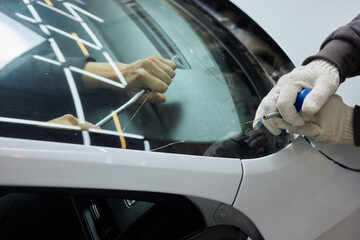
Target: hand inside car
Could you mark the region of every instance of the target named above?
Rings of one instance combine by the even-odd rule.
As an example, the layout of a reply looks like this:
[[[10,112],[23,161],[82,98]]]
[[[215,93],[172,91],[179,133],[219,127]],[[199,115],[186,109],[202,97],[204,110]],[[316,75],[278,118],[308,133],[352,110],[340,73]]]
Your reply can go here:
[[[225,140],[221,140],[212,144],[204,153],[205,156],[224,157],[249,158],[260,157],[268,154],[274,151],[276,145],[275,138],[266,128],[262,128],[257,131],[252,129],[248,128],[241,134],[230,138]]]
[[[81,123],[78,118],[70,114],[66,114],[58,118],[50,120],[48,123],[52,123],[66,125],[77,126],[81,127],[82,130],[86,131],[90,128],[101,129],[101,128],[89,122],[87,122]]]
[[[146,98],[149,103],[165,102],[166,98],[163,94],[171,83],[172,79],[175,75],[176,64],[174,62],[159,56],[151,56],[129,64],[117,62],[116,65],[117,66],[127,82],[127,86],[125,87],[124,91],[131,96],[144,89],[150,90],[151,91],[142,95],[138,102],[143,102]],[[118,82],[118,78],[116,74],[109,63],[95,62],[89,62],[84,65],[84,70]],[[112,86],[101,82],[88,76],[83,75],[83,79],[86,86],[92,88],[97,88],[101,87],[108,88]]]

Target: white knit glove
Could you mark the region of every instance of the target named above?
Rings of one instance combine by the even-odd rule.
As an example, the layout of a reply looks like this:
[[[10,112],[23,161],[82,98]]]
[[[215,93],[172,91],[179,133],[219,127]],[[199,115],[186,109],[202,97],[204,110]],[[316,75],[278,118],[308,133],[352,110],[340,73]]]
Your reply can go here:
[[[344,104],[341,97],[337,95],[333,95],[335,96],[330,97],[324,106],[320,110],[316,115],[303,113],[303,119],[305,120],[305,124],[303,126],[291,128],[290,131],[298,134],[312,137],[319,141],[327,141],[330,143],[345,143],[347,144],[354,143],[353,134],[353,108],[348,106]]]
[[[282,132],[278,129],[290,129],[293,125],[300,126],[304,124],[304,120],[296,110],[294,104],[298,94],[303,89],[310,89],[311,91],[304,100],[302,107],[302,112],[310,114],[315,114],[325,103],[330,96],[333,95],[339,86],[340,78],[338,69],[336,67],[324,60],[315,60],[304,66],[297,67],[290,73],[281,77],[277,84],[262,101],[257,110],[253,125],[254,130],[258,129],[257,123],[264,115],[272,112],[279,111],[282,117],[275,117],[268,120],[264,120],[263,123],[270,132],[275,135],[278,135]]]

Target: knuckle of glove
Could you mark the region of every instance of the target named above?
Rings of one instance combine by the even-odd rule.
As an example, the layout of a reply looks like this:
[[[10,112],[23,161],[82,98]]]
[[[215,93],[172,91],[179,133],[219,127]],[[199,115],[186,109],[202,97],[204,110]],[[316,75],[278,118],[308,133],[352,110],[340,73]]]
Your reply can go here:
[[[269,121],[264,121],[264,126],[268,129],[271,134],[276,135],[276,136],[280,134],[281,132],[277,127],[272,125]]]
[[[339,86],[339,82],[338,77],[330,76],[327,79],[326,77],[325,87],[326,85],[329,90],[329,91],[333,92],[337,91],[336,90]]]
[[[269,119],[269,120],[273,126],[277,127],[279,129],[289,129],[293,126],[292,125],[285,121],[281,118],[276,117],[276,118]]]
[[[278,81],[275,87],[274,88],[278,87],[279,86],[285,85],[292,81],[293,77],[296,76],[296,72],[291,72],[287,74],[282,76]]]
[[[290,130],[293,134],[294,133],[311,137],[319,141],[320,141],[321,135],[322,130],[321,129],[317,124],[313,123],[309,123],[299,127],[295,127]]]

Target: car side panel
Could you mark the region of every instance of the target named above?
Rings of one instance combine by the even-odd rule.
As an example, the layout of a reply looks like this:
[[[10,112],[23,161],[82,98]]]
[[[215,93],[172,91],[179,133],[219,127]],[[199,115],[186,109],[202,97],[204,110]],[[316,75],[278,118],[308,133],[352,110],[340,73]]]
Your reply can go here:
[[[249,217],[255,224],[265,239],[270,240],[293,239],[314,239],[319,236],[351,214],[360,208],[360,173],[347,170],[332,162],[315,149],[302,137],[298,137],[295,141],[286,148],[279,152],[263,158],[242,161],[244,168],[244,177],[234,207]]]
[[[220,158],[173,154],[87,146],[5,138],[0,138],[0,186],[49,187],[124,190],[154,192],[185,195],[210,199],[228,204],[232,204],[236,195],[242,176],[241,163],[239,159]]]

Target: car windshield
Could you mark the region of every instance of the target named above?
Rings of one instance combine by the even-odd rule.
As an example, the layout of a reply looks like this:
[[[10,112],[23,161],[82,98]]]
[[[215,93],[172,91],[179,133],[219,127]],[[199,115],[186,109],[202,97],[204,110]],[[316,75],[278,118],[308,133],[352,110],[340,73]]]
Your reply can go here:
[[[257,89],[253,87],[252,81],[248,76],[247,72],[221,41],[202,24],[195,20],[191,14],[183,9],[177,1],[155,0],[115,0],[111,1],[89,0],[60,1],[50,0],[39,1],[31,0],[3,0],[0,4],[0,28],[2,33],[0,67],[1,119],[2,124],[14,122],[46,127],[46,123],[59,124],[77,125],[72,121],[87,122],[99,125],[101,129],[90,129],[89,133],[108,134],[115,132],[120,136],[121,146],[128,140],[127,148],[132,148],[129,142],[133,138],[144,139],[147,145],[146,150],[228,157],[252,157],[271,153],[287,144],[287,137],[273,137],[265,129],[255,133],[251,129],[251,123],[260,100]],[[176,74],[164,95],[167,102],[159,103],[151,103],[146,100],[155,92],[144,88],[126,92],[128,75],[119,70],[119,64],[129,64],[146,59],[152,56],[160,56],[176,63]],[[93,62],[106,64],[106,71],[90,72],[84,66]],[[63,122],[54,120],[70,114],[77,118]],[[138,96],[147,94],[148,98],[133,99]],[[85,79],[91,79],[92,85],[86,84]]]

